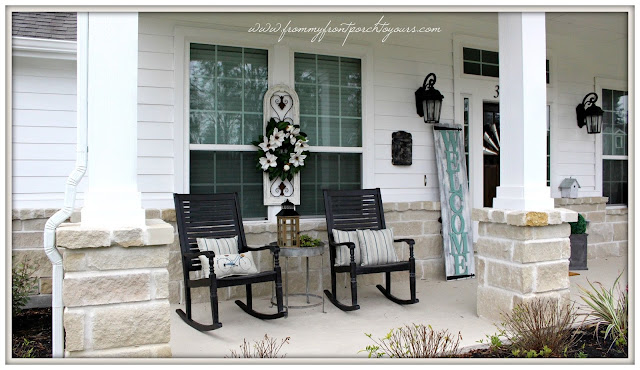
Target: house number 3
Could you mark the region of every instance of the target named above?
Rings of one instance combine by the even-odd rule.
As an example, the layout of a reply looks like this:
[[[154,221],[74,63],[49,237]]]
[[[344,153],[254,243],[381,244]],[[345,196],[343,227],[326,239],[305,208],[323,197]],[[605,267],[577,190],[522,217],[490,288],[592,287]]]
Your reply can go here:
[[[496,95],[492,97],[497,98],[499,97],[499,85],[496,85],[495,88]]]

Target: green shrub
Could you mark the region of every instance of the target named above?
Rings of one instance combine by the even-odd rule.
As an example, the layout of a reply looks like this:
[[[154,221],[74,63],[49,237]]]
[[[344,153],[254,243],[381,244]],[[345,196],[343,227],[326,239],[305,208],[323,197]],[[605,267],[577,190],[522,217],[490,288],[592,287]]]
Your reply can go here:
[[[583,315],[593,318],[593,323],[597,333],[600,327],[605,325],[604,336],[605,339],[610,336],[615,344],[622,348],[626,346],[627,342],[628,320],[628,286],[623,290],[620,283],[621,273],[615,281],[611,289],[606,289],[600,282],[595,282],[596,286],[588,280],[591,290],[579,287],[582,291],[581,299],[590,307],[589,312]],[[614,289],[618,290],[618,296],[616,299]]]
[[[458,352],[459,343],[462,339],[460,331],[456,337],[452,337],[447,330],[434,331],[430,324],[429,326],[413,324],[391,330],[386,336],[377,340],[372,338],[371,334],[364,334],[375,342],[375,345],[366,346],[366,349],[358,352],[369,352],[369,358],[373,357],[378,358],[386,356],[393,358],[423,358],[446,357],[455,356]]]
[[[578,214],[578,218],[577,222],[569,222],[569,223],[571,227],[571,234],[582,234],[586,233],[587,222],[586,221],[582,214]]]
[[[574,326],[578,317],[573,304],[560,304],[557,300],[537,299],[529,302],[519,304],[510,312],[503,315],[503,321],[502,325],[505,336],[510,343],[512,353],[529,357],[548,357],[552,355],[561,356],[575,343],[575,331]]]
[[[33,266],[27,262],[22,262],[12,267],[12,311],[13,315],[19,314],[28,301],[29,294],[34,291],[37,285],[37,278],[31,275],[37,270],[37,266]]]

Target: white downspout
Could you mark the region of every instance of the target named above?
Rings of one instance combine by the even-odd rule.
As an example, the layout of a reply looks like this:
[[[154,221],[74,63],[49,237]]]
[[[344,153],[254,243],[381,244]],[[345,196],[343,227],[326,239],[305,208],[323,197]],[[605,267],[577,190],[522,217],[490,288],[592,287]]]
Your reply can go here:
[[[76,166],[68,178],[66,184],[63,208],[55,213],[46,223],[44,231],[44,251],[53,264],[52,287],[52,358],[64,358],[64,339],[62,294],[63,272],[62,257],[55,245],[55,229],[73,213],[77,186],[86,171],[87,165],[87,63],[88,39],[88,13],[77,13],[77,135]]]

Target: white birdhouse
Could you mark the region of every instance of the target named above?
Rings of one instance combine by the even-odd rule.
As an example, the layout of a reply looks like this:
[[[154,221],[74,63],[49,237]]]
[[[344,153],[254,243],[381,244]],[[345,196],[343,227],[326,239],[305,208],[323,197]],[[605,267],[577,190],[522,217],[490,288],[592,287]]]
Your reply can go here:
[[[561,183],[559,187],[561,191],[561,198],[578,198],[578,190],[580,186],[577,180],[573,178],[565,178]]]

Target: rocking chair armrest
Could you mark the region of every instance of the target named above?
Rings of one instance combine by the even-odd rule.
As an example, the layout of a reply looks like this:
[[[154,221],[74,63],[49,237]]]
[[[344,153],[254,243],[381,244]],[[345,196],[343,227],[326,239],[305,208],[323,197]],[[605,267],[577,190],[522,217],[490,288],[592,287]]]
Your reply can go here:
[[[346,246],[351,249],[355,249],[355,243],[351,242],[347,242],[335,243],[331,242],[330,245],[331,247],[336,248],[340,246]]]
[[[350,255],[349,255],[352,266],[355,266],[355,243],[351,242],[342,242],[340,243],[330,243],[330,246],[337,250],[338,246],[347,246],[349,249]]]
[[[200,251],[198,252],[187,252],[183,253],[183,256],[189,258],[197,258],[197,257],[202,255],[210,259],[212,259],[215,257],[215,253],[212,251]]]
[[[274,249],[273,248],[273,246],[268,245],[264,245],[266,246],[254,247],[246,246],[246,249],[250,251],[270,250]]]
[[[404,239],[394,239],[394,242],[404,242],[408,244],[411,248],[415,244],[415,240],[413,239],[406,238]]]
[[[409,248],[410,255],[410,259],[414,258],[414,247],[415,241],[414,239],[406,238],[404,239],[394,239],[394,242],[403,242],[408,244]]]

